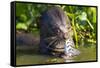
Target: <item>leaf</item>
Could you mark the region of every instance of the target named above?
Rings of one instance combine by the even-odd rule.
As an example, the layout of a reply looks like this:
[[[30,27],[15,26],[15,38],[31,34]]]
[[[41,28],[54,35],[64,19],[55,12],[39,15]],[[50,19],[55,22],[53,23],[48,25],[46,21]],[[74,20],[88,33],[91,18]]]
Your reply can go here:
[[[26,20],[27,22],[27,16],[25,14],[21,14],[20,16],[20,20],[25,22]]]
[[[23,23],[19,23],[16,25],[16,29],[22,29],[27,30],[27,25]]]
[[[83,21],[87,20],[87,16],[86,12],[82,12],[82,13],[79,17],[80,20]]]

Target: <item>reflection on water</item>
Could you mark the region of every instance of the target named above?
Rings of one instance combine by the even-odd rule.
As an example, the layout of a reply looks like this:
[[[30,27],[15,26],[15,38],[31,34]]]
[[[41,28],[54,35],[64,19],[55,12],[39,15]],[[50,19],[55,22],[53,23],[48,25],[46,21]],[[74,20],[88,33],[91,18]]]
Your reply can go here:
[[[68,60],[65,60],[65,62],[74,62],[74,60],[70,60],[72,59]]]
[[[86,61],[95,61],[96,59],[96,50],[95,46],[90,46],[92,47],[79,47],[79,49],[81,52],[82,53],[78,56],[74,56],[73,58],[69,59],[66,60],[61,58],[47,55],[40,54],[34,51],[35,50],[31,48],[31,50],[30,50],[24,49],[26,50],[18,49],[17,47],[17,54],[16,61],[17,59],[16,63],[17,61],[17,65],[22,65],[35,64],[43,64],[56,63],[70,62]]]

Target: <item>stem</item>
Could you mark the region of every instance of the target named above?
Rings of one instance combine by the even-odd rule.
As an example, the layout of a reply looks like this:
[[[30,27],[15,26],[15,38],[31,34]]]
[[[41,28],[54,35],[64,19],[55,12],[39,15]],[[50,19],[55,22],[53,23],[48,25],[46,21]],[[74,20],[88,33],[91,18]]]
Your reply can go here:
[[[76,43],[75,42],[75,47],[78,48],[78,38],[75,26],[74,20],[74,16],[73,14],[72,22],[72,26],[74,31]]]
[[[92,29],[94,30],[94,27],[93,26],[88,19],[86,20],[89,25],[91,28]]]

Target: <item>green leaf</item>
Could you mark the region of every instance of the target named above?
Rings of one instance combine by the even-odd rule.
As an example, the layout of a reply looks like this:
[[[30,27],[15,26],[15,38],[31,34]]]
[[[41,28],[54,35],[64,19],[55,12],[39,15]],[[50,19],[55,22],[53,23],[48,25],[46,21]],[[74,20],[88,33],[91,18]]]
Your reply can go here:
[[[27,21],[27,16],[25,14],[21,14],[20,16],[20,20],[24,22]]]
[[[86,12],[82,12],[82,13],[79,17],[80,20],[82,21],[87,20],[87,16]]]
[[[27,25],[23,23],[19,23],[16,25],[16,29],[22,29],[27,30]]]

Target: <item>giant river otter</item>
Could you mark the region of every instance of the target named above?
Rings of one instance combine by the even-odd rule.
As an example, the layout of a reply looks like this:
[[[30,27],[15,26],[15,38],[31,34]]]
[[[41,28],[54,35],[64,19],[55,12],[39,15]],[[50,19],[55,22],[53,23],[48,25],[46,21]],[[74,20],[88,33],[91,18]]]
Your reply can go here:
[[[71,23],[68,17],[68,15],[67,17],[63,10],[59,7],[54,6],[54,7],[51,8],[42,14],[40,22],[40,52],[44,54],[48,54],[56,56],[60,56],[61,58],[61,55],[71,56],[76,55],[80,54],[79,53],[79,51],[74,48],[74,44],[72,36],[70,34],[71,30],[72,32],[71,27]]]

